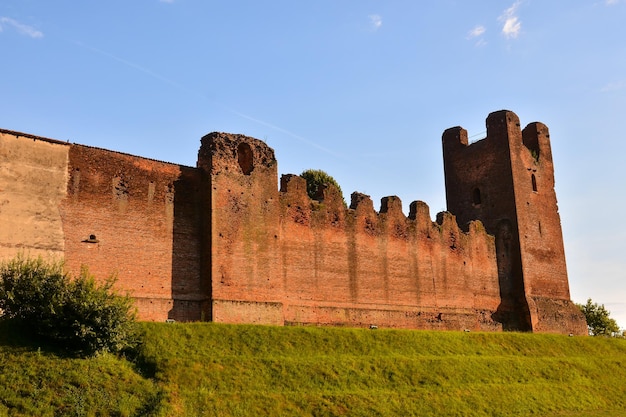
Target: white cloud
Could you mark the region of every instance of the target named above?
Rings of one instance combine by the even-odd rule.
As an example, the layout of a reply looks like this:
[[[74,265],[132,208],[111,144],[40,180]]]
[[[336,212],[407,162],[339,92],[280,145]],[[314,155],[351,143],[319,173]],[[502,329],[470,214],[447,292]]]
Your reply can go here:
[[[368,16],[373,29],[376,30],[378,30],[382,25],[382,19],[380,15],[374,14]]]
[[[619,3],[619,0],[605,0],[605,4],[608,6],[614,5]]]
[[[43,33],[37,30],[30,26],[21,23],[13,19],[5,17],[0,17],[0,32],[3,31],[4,27],[11,27],[15,29],[19,33],[26,36],[33,38],[43,38]]]
[[[159,0],[159,2],[166,3],[174,3],[175,0]]]
[[[478,25],[468,32],[468,39],[478,37],[485,33],[486,31],[485,27],[481,25]]]
[[[502,15],[499,16],[498,20],[503,22],[502,32],[506,38],[517,38],[521,31],[521,22],[517,14],[518,9],[522,2],[521,0],[517,0],[513,5],[504,11]]]
[[[486,31],[485,27],[481,25],[477,25],[472,29],[468,32],[466,39],[469,40],[476,40],[475,44],[473,44],[477,47],[481,47],[487,44],[487,43],[482,36]]]

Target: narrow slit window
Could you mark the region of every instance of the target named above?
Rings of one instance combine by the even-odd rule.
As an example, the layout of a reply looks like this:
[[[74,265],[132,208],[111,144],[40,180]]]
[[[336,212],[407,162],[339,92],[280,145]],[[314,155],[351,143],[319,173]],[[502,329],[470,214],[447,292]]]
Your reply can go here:
[[[531,177],[532,188],[533,192],[537,192],[537,185],[536,178],[534,174],[532,174]]]
[[[481,193],[479,189],[475,187],[472,193],[472,199],[473,205],[478,206],[481,204]]]

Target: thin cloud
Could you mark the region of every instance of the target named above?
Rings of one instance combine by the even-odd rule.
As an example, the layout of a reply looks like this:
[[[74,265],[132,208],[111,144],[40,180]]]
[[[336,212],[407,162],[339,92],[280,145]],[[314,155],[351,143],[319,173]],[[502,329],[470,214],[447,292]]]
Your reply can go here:
[[[370,20],[371,25],[374,30],[378,30],[382,25],[382,19],[380,15],[374,14],[368,16]]]
[[[174,3],[175,0],[159,0],[159,2],[164,3]]]
[[[503,12],[503,14],[499,16],[498,20],[503,23],[502,32],[506,38],[517,38],[520,34],[522,25],[517,14],[518,9],[522,2],[521,0],[518,0],[511,6]]]
[[[78,41],[71,41],[76,45],[113,60],[165,83],[172,85],[180,90],[203,99],[209,100],[205,95],[201,94],[196,91],[176,82],[149,69],[105,51],[85,44]],[[261,125],[280,132],[305,143],[326,153],[335,157],[340,158],[341,156],[333,151],[320,145],[313,141],[273,124],[257,118],[247,115],[213,100],[214,104],[240,117],[254,122]]]
[[[622,81],[613,82],[606,85],[599,90],[602,92],[611,92],[626,89],[626,80],[620,80]]]
[[[485,27],[481,25],[477,25],[472,29],[468,32],[466,39],[471,40],[476,40],[475,44],[473,44],[477,47],[481,47],[487,44],[487,43],[482,36],[486,31]]]
[[[6,17],[0,17],[0,32],[4,31],[4,27],[10,27],[16,30],[19,34],[27,36],[34,39],[41,38],[43,37],[43,33],[30,26],[21,23],[13,19]]]
[[[606,0],[605,3],[608,7],[609,6],[615,5],[619,3],[619,0]]]
[[[486,32],[486,28],[484,26],[480,25],[478,25],[468,32],[468,39],[470,39],[478,37],[482,35]]]

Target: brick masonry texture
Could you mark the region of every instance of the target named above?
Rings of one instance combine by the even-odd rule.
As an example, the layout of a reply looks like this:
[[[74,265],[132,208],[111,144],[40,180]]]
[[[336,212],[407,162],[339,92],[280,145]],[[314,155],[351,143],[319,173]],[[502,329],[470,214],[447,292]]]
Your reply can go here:
[[[443,145],[448,212],[438,214],[434,223],[425,202],[412,201],[408,217],[404,215],[399,197],[384,197],[377,212],[369,196],[354,193],[348,206],[338,190],[329,184],[315,201],[307,197],[305,180],[297,175],[282,175],[279,188],[275,152],[262,141],[241,135],[213,132],[202,138],[196,169],[121,153],[0,130],[0,257],[7,258],[20,251],[64,257],[68,268],[75,273],[85,264],[100,279],[117,274],[117,288],[134,296],[141,319],[272,324],[358,326],[458,330],[513,330],[586,334],[585,319],[570,300],[561,229],[554,189],[554,174],[547,126],[533,122],[522,131],[516,114],[502,110],[487,117],[487,138],[469,145],[463,128],[450,128],[443,133]]]

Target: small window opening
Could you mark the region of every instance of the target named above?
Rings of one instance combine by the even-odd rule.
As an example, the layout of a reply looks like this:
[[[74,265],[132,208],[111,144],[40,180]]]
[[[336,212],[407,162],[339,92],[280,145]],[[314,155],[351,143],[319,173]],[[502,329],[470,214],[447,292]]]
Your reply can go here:
[[[481,194],[479,189],[475,187],[472,193],[472,201],[474,206],[479,206],[481,203]]]
[[[533,192],[537,192],[537,185],[536,178],[534,174],[531,175],[532,188]]]
[[[241,168],[244,175],[248,175],[252,172],[254,167],[253,164],[253,155],[251,147],[248,143],[240,143],[237,149],[238,158],[238,162]]]

